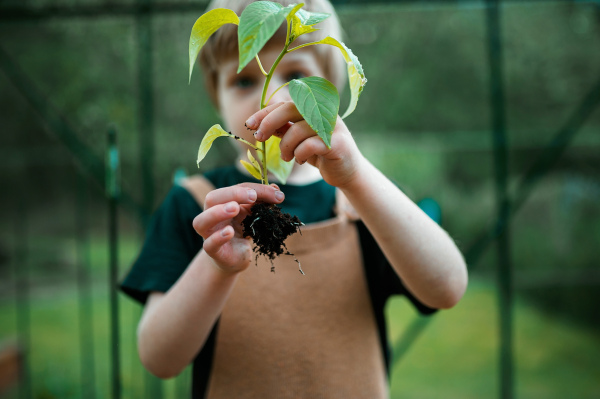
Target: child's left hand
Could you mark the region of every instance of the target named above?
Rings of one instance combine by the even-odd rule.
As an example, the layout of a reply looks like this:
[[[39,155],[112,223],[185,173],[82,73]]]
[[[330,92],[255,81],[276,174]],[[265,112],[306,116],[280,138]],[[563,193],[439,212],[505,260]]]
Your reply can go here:
[[[263,142],[275,135],[282,139],[280,144],[282,160],[289,161],[295,158],[297,163],[302,164],[306,162],[318,168],[325,181],[330,185],[342,188],[351,181],[364,158],[358,149],[349,130],[339,116],[331,138],[331,148],[327,148],[323,141],[304,119],[291,100],[270,105],[251,116],[246,123],[247,127],[256,131],[254,135],[257,140]]]

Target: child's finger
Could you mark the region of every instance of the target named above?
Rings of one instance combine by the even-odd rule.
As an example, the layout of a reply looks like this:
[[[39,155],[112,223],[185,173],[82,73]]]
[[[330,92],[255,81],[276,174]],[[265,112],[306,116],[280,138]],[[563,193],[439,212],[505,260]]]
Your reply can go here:
[[[253,187],[244,187],[236,184],[235,186],[225,187],[214,190],[208,193],[205,198],[204,211],[216,205],[234,201],[240,204],[250,204],[255,202],[259,196]]]
[[[285,161],[289,161],[293,159],[296,148],[304,141],[311,137],[316,136],[316,134],[310,127],[306,121],[302,121],[294,124],[286,133],[282,138],[280,145],[281,153],[281,158]]]
[[[206,253],[213,258],[217,258],[219,252],[223,245],[230,241],[234,236],[234,231],[233,227],[228,225],[222,229],[216,232],[205,239],[203,244],[203,248]]]
[[[265,141],[280,130],[289,127],[289,122],[295,123],[304,119],[292,101],[276,104],[272,107],[267,107],[253,115],[246,123],[248,125],[249,120],[258,130],[254,133],[254,137],[259,141]]]
[[[243,183],[237,185],[214,190],[209,193],[205,199],[205,205],[204,209],[206,210],[214,206],[232,201],[234,201],[240,204],[252,204],[257,201],[261,201],[271,203],[281,203],[284,198],[283,192],[273,187],[255,183]]]
[[[240,212],[240,206],[236,201],[232,201],[225,204],[217,205],[210,208],[204,211],[195,218],[193,222],[193,226],[196,232],[205,239],[214,233],[215,228],[218,224],[236,217]]]
[[[303,141],[296,147],[294,151],[294,155],[296,162],[300,164],[304,164],[308,159],[315,155],[319,156],[324,155],[331,151],[325,144],[321,138],[317,136],[313,136]]]
[[[257,130],[260,124],[264,118],[271,112],[281,106],[285,104],[285,102],[279,102],[270,105],[258,111],[254,114],[249,117],[245,123],[245,126],[249,129],[253,130]]]

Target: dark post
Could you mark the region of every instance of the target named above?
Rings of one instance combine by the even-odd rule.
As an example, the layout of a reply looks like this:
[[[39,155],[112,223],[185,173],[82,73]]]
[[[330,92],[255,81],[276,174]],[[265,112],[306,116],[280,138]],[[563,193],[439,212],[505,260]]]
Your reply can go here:
[[[153,89],[153,47],[152,24],[152,0],[137,0],[138,11],[136,16],[138,59],[138,97],[139,159],[142,187],[141,191],[143,196],[141,203],[142,207],[141,215],[143,231],[147,225],[154,203],[154,185],[153,172],[155,155],[154,150],[154,117],[153,106],[154,102]],[[162,399],[162,382],[149,373],[144,372],[146,397],[150,399]]]
[[[500,232],[497,237],[498,275],[499,291],[500,323],[500,378],[501,398],[506,399],[513,398],[513,367],[512,344],[512,285],[510,247],[510,231],[508,227],[510,207],[507,191],[508,161],[505,106],[503,87],[502,49],[499,0],[487,0],[486,11],[487,15],[488,43],[490,74],[491,108],[494,150],[494,162],[497,212],[497,228]]]
[[[106,183],[106,189],[108,201],[109,221],[109,290],[110,312],[111,340],[111,377],[112,395],[113,399],[120,399],[121,394],[119,347],[119,312],[117,291],[118,277],[118,218],[117,209],[119,193],[119,159],[118,148],[116,142],[116,132],[112,127],[108,133],[107,169],[106,174],[107,178]]]
[[[31,346],[31,322],[29,290],[30,281],[28,259],[27,255],[28,247],[28,221],[26,213],[26,199],[21,188],[20,202],[17,206],[17,218],[15,226],[15,239],[16,237],[14,269],[16,304],[16,319],[18,338],[20,348],[24,353],[22,369],[22,373],[19,386],[19,399],[25,399],[32,398],[32,383],[30,362]]]
[[[153,60],[152,15],[150,11],[152,4],[152,0],[137,0],[138,7],[137,26],[138,70],[138,98],[139,154],[139,161],[142,185],[142,212],[143,224],[146,225],[147,219],[152,209],[154,201],[154,188],[153,171],[155,154],[154,153],[154,128],[153,105],[154,101],[153,92]]]
[[[81,382],[82,386],[81,391],[82,397],[92,399],[96,398],[95,385],[93,312],[92,301],[92,293],[91,280],[89,271],[90,263],[90,258],[88,234],[88,229],[89,221],[88,190],[89,186],[81,171],[77,178],[78,187],[77,198],[77,208],[76,212],[77,218],[76,226],[77,234],[77,257],[78,261],[77,272],[79,318]]]

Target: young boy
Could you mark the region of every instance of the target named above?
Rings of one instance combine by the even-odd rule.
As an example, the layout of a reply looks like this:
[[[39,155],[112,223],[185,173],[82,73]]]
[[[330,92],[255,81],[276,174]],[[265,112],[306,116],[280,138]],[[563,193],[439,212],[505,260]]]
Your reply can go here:
[[[219,169],[186,180],[181,186],[173,187],[154,217],[142,252],[122,285],[123,291],[146,305],[138,330],[138,348],[141,361],[150,372],[164,379],[175,376],[193,362],[193,398],[387,398],[387,348],[383,310],[386,300],[393,294],[406,295],[423,314],[454,306],[464,293],[468,278],[463,258],[450,237],[361,154],[344,122],[338,117],[329,150],[299,114],[286,89],[278,91],[266,109],[258,110],[264,77],[255,61],[238,74],[236,27],[226,26],[215,33],[200,55],[209,92],[222,117],[225,128],[249,141],[264,141],[273,135],[281,137],[282,159],[296,162],[287,184],[259,185],[238,166]],[[302,277],[292,256],[281,256],[274,261],[275,273],[271,272],[270,262],[260,257],[256,268],[252,241],[242,237],[240,223],[257,200],[277,204],[307,224],[285,243],[301,262],[306,275]],[[292,78],[320,75],[341,86],[343,59],[332,46],[311,46],[284,56],[270,84],[270,92]],[[305,1],[306,10],[333,14],[319,26],[318,37],[339,36],[339,23],[328,0]],[[258,55],[266,69],[274,62],[281,48],[281,35],[277,34]],[[210,8],[231,8],[239,15],[249,1],[214,1]],[[239,158],[244,159],[247,147],[239,146]]]

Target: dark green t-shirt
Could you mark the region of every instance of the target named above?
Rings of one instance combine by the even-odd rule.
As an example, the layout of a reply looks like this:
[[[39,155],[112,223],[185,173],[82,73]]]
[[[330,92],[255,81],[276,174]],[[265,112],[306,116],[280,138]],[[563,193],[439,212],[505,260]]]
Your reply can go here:
[[[150,291],[166,292],[179,278],[202,247],[202,237],[197,234],[192,226],[193,219],[201,212],[201,208],[192,196],[185,188],[175,185],[169,192],[163,202],[154,215],[147,232],[147,236],[139,256],[121,284],[122,292],[144,304]],[[430,314],[436,311],[421,303],[407,291],[364,224],[357,222],[365,273],[379,332],[380,340],[388,364],[389,360],[384,313],[384,307],[387,300],[391,295],[406,295],[421,314]],[[305,186],[279,185],[281,190],[285,193],[285,201],[280,205],[284,211],[297,216],[306,224],[325,220],[334,216],[333,210],[335,203],[336,189],[321,180]],[[217,323],[207,341],[194,362],[193,379],[193,398],[203,398],[210,372]],[[217,189],[248,181],[250,179],[232,166],[214,170],[204,175]]]

